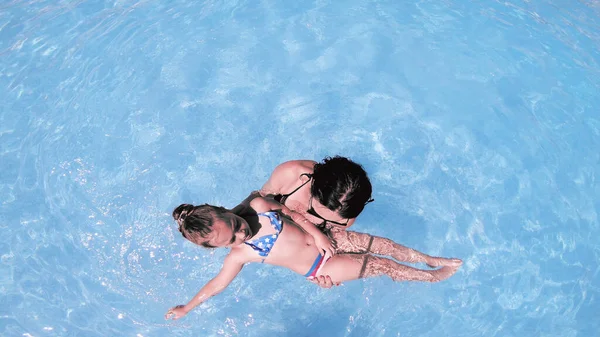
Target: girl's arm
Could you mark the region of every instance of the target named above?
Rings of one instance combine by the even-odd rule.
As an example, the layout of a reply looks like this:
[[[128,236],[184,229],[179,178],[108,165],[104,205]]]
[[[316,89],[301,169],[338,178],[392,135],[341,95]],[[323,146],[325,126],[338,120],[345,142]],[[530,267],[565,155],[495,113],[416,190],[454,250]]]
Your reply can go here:
[[[235,278],[241,270],[244,264],[244,263],[235,257],[230,253],[225,259],[221,270],[218,275],[207,283],[186,305],[179,305],[170,309],[165,316],[165,320],[171,318],[175,320],[182,317],[209,298],[219,293],[227,287]]]
[[[324,252],[325,259],[328,259],[335,254],[335,249],[328,237],[324,234],[311,222],[303,215],[295,211],[290,210],[288,207],[277,202],[271,198],[261,198],[263,197],[252,200],[251,205],[254,210],[258,212],[262,212],[272,210],[278,210],[285,215],[289,217],[305,231],[313,237],[315,241],[315,246],[322,252]]]

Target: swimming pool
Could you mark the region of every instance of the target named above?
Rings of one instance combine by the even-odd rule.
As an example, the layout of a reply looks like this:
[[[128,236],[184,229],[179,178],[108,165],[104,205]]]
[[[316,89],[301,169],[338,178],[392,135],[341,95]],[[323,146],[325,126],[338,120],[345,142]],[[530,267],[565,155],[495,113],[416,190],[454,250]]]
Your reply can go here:
[[[299,3],[268,1],[14,1],[0,3],[0,228],[0,336],[590,336],[599,334],[599,199],[600,90],[600,5],[595,1],[316,1]],[[430,254],[461,257],[466,264],[452,279],[438,284],[397,283],[385,278],[351,282],[333,290],[321,290],[289,271],[249,264],[230,288],[182,320],[168,323],[161,317],[170,306],[186,301],[217,271],[225,251],[206,251],[183,241],[169,214],[181,202],[222,204],[231,207],[263,183],[276,164],[289,159],[318,159],[335,154],[348,156],[364,165],[373,181],[375,202],[368,205],[353,229],[387,237]]]

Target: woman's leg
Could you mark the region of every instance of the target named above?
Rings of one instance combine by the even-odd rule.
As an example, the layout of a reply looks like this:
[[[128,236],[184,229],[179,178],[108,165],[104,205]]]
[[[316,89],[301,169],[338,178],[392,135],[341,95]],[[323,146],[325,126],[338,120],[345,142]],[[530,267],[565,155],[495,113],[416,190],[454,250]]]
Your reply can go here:
[[[433,257],[408,247],[404,246],[386,238],[374,236],[366,233],[361,233],[352,231],[336,230],[331,231],[332,236],[335,241],[338,253],[370,253],[392,257],[398,261],[413,263],[425,263],[431,267],[446,266],[458,266],[462,265],[462,261],[458,259],[453,259],[438,257]]]
[[[411,281],[438,282],[446,279],[451,276],[458,270],[459,266],[443,266],[442,268],[434,270],[423,270],[400,264],[393,260],[371,255],[366,255],[360,278],[374,277],[386,275],[393,279],[395,281]]]
[[[444,280],[450,277],[457,271],[458,267],[451,267],[445,266],[436,270],[422,270],[400,264],[392,260],[368,254],[337,254],[328,260],[320,271],[318,275],[329,275],[334,283],[353,280],[361,278],[381,276],[387,275],[395,281],[413,281],[436,282]]]

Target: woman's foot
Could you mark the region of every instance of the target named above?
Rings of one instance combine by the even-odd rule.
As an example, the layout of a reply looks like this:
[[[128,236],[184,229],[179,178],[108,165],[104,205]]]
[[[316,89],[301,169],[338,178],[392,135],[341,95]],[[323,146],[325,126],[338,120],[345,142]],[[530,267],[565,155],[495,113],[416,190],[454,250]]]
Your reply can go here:
[[[433,280],[430,281],[432,282],[437,282],[445,280],[451,277],[459,268],[459,266],[452,267],[448,266],[445,266],[441,268],[436,270],[430,271],[430,272],[433,276]]]
[[[426,258],[426,263],[429,267],[434,268],[442,266],[443,267],[445,266],[450,267],[457,268],[461,266],[463,262],[462,260],[455,258],[430,257]]]

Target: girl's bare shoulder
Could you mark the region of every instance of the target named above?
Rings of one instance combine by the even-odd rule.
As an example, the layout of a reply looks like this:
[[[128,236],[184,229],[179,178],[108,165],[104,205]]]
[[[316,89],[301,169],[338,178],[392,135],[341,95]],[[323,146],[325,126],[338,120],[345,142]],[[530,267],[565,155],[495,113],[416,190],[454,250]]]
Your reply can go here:
[[[245,248],[243,244],[238,246],[232,247],[229,253],[226,257],[224,261],[225,264],[229,263],[240,264],[244,264],[250,262],[251,262],[253,256],[251,255],[249,250]]]

